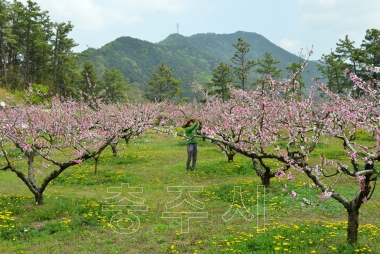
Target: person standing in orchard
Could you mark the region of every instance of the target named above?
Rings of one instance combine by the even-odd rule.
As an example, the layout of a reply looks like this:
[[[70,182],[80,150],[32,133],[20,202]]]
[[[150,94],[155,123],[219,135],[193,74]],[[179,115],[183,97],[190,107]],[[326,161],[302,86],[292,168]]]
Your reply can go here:
[[[187,146],[187,150],[188,156],[186,166],[186,170],[189,171],[190,169],[190,164],[192,160],[192,162],[191,171],[192,169],[192,171],[196,169],[196,164],[198,149],[198,138],[196,137],[197,133],[197,131],[202,129],[202,122],[198,120],[194,119],[190,119],[181,127],[185,129],[185,133],[187,140],[186,142]]]

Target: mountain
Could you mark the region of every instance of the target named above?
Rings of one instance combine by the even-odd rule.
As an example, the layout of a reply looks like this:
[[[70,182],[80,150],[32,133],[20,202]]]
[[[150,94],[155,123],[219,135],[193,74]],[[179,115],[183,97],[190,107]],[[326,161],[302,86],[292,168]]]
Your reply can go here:
[[[120,70],[127,79],[136,86],[143,88],[151,79],[151,73],[158,66],[161,61],[168,67],[172,67],[175,78],[181,78],[185,92],[184,96],[192,97],[190,86],[188,80],[196,80],[203,84],[211,80],[214,68],[221,62],[231,64],[230,60],[235,52],[235,48],[231,45],[237,42],[239,37],[250,44],[249,59],[256,60],[263,57],[264,52],[270,52],[275,60],[281,61],[277,66],[282,69],[284,76],[288,74],[285,68],[294,62],[299,62],[300,58],[276,45],[257,33],[239,31],[232,34],[218,34],[212,33],[202,34],[198,34],[187,37],[177,34],[170,35],[163,41],[156,43],[152,43],[134,38],[130,37],[121,37],[109,43],[98,49],[90,49],[83,52],[88,57],[81,57],[79,61],[82,62],[89,60],[94,62],[96,70],[100,73],[104,72],[106,68],[115,67]],[[310,73],[303,72],[303,79],[309,88],[313,83],[309,77],[318,77],[319,73],[316,67],[316,62],[310,61],[305,70]],[[250,77],[254,78],[253,73]]]

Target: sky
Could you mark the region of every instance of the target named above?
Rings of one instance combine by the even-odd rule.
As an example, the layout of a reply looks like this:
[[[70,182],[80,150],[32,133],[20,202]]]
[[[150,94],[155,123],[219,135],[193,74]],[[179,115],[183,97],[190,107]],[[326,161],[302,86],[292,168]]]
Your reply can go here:
[[[263,36],[273,43],[290,52],[297,55],[301,52],[305,53],[313,49],[311,60],[319,60],[323,54],[328,54],[335,49],[337,43],[347,35],[350,40],[355,42],[355,46],[359,48],[367,29],[380,29],[380,1],[376,0],[232,0],[34,0],[44,11],[48,11],[52,22],[70,22],[74,25],[74,29],[69,35],[78,45],[73,51],[80,52],[90,47],[98,48],[123,36],[127,36],[155,43],[163,40],[171,34],[176,33],[186,36],[203,33],[230,34],[237,31],[254,32]],[[25,4],[28,0],[20,0]]]

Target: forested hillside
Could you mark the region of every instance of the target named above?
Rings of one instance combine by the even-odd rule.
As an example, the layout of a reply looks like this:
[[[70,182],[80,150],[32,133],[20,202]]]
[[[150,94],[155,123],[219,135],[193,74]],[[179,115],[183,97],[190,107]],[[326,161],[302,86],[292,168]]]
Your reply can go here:
[[[119,38],[98,49],[90,48],[80,53],[74,52],[73,48],[78,45],[69,36],[75,25],[68,22],[53,22],[50,18],[48,11],[42,10],[38,4],[29,0],[26,5],[17,1],[11,1],[0,0],[0,87],[14,93],[18,91],[24,93],[30,86],[35,91],[39,90],[43,98],[36,98],[36,103],[44,99],[50,98],[52,94],[58,94],[62,96],[80,98],[84,95],[92,97],[103,97],[110,102],[124,101],[127,89],[131,88],[128,93],[129,98],[136,98],[139,91],[146,96],[148,84],[152,79],[152,73],[163,63],[162,67],[172,78],[166,81],[181,79],[179,83],[177,99],[193,97],[189,83],[195,80],[204,85],[212,81],[218,67],[231,69],[234,75],[223,84],[232,83],[238,86],[240,81],[236,70],[242,67],[231,60],[237,52],[236,43],[241,40],[241,46],[245,45],[245,61],[255,61],[253,65],[239,77],[244,77],[247,87],[253,83],[258,84],[270,73],[276,72],[276,79],[281,79],[286,77],[298,67],[287,68],[291,65],[302,61],[301,57],[292,54],[275,45],[259,34],[239,31],[232,34],[198,34],[188,37],[177,34],[172,34],[159,43],[152,43],[138,39],[125,36]],[[303,80],[308,88],[312,83],[310,77],[320,77],[315,63],[310,62],[307,68],[311,75],[303,74]],[[259,61],[266,57],[272,62],[263,61],[264,71],[258,71]],[[149,87],[164,86],[162,80]],[[277,72],[276,68],[281,69],[282,73]],[[244,83],[240,85],[244,90]],[[218,87],[214,84],[214,90]],[[152,98],[156,98],[153,92]]]
[[[232,44],[237,42],[240,37],[250,45],[250,50],[247,57],[251,60],[256,60],[263,57],[265,52],[271,53],[274,59],[280,61],[278,68],[282,69],[283,78],[290,74],[285,68],[293,63],[300,63],[300,57],[292,54],[272,43],[264,37],[255,33],[240,31],[232,34],[216,34],[212,33],[204,34],[198,34],[188,37],[183,36],[179,34],[173,34],[169,36],[164,40],[158,43],[153,43],[129,37],[121,37],[109,43],[98,49],[90,49],[84,52],[87,56],[79,58],[81,63],[88,60],[94,62],[96,70],[100,73],[104,72],[106,68],[115,67],[120,70],[125,77],[132,83],[146,84],[152,78],[151,73],[158,66],[161,61],[167,66],[172,68],[174,76],[181,79],[183,83],[182,88],[185,92],[183,96],[191,97],[190,86],[188,80],[196,80],[203,84],[211,80],[214,68],[221,62],[231,64],[230,60],[236,50]],[[309,88],[312,83],[310,77],[320,77],[315,62],[310,62],[305,70],[310,72],[310,76],[304,74],[304,81]],[[253,81],[257,78],[253,72],[250,76],[250,80]]]
[[[49,99],[55,94],[65,97],[72,97],[77,99],[102,98],[108,103],[123,102],[127,99],[145,98],[149,100],[168,98],[173,101],[194,97],[189,83],[196,81],[206,86],[210,93],[215,93],[228,100],[228,84],[243,89],[254,88],[266,82],[268,75],[277,80],[285,79],[301,68],[301,64],[311,48],[300,51],[300,55],[294,55],[276,45],[257,33],[240,31],[230,34],[197,34],[187,37],[176,33],[157,43],[153,43],[125,36],[119,38],[98,49],[90,48],[80,53],[73,50],[78,44],[69,36],[76,24],[50,20],[49,12],[41,9],[37,2],[29,1],[25,4],[18,1],[0,0],[0,88],[14,94],[19,93],[21,99],[30,88],[35,92],[39,91],[32,100],[34,104]],[[380,61],[379,51],[380,31],[375,28],[367,30],[360,46],[356,47],[347,35],[336,43],[336,50],[322,55],[320,61],[309,61],[305,71],[296,78],[299,95],[305,94],[310,86],[314,84],[311,78],[316,78],[326,84],[330,90],[342,94],[351,93],[358,96],[347,74],[350,71],[374,87],[378,76],[377,72],[369,73],[368,68],[378,68]]]
[[[210,79],[213,69],[220,59],[213,55],[202,51],[190,45],[177,45],[155,44],[145,41],[129,37],[121,37],[97,50],[90,50],[87,52],[88,57],[81,57],[80,62],[89,60],[94,62],[96,69],[99,73],[103,73],[108,68],[115,67],[120,70],[130,83],[139,83],[144,84],[148,83],[151,78],[152,71],[158,66],[161,61],[166,65],[173,68],[174,75],[181,78],[183,83],[187,83],[187,78],[196,79],[202,82]]]

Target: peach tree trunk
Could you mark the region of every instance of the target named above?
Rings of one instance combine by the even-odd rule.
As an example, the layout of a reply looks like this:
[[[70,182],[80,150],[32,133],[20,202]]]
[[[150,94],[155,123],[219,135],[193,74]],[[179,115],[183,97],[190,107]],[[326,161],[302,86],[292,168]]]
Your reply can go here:
[[[359,207],[357,206],[352,202],[347,208],[348,218],[347,237],[348,242],[352,244],[356,243],[358,240],[358,236],[359,216]]]

